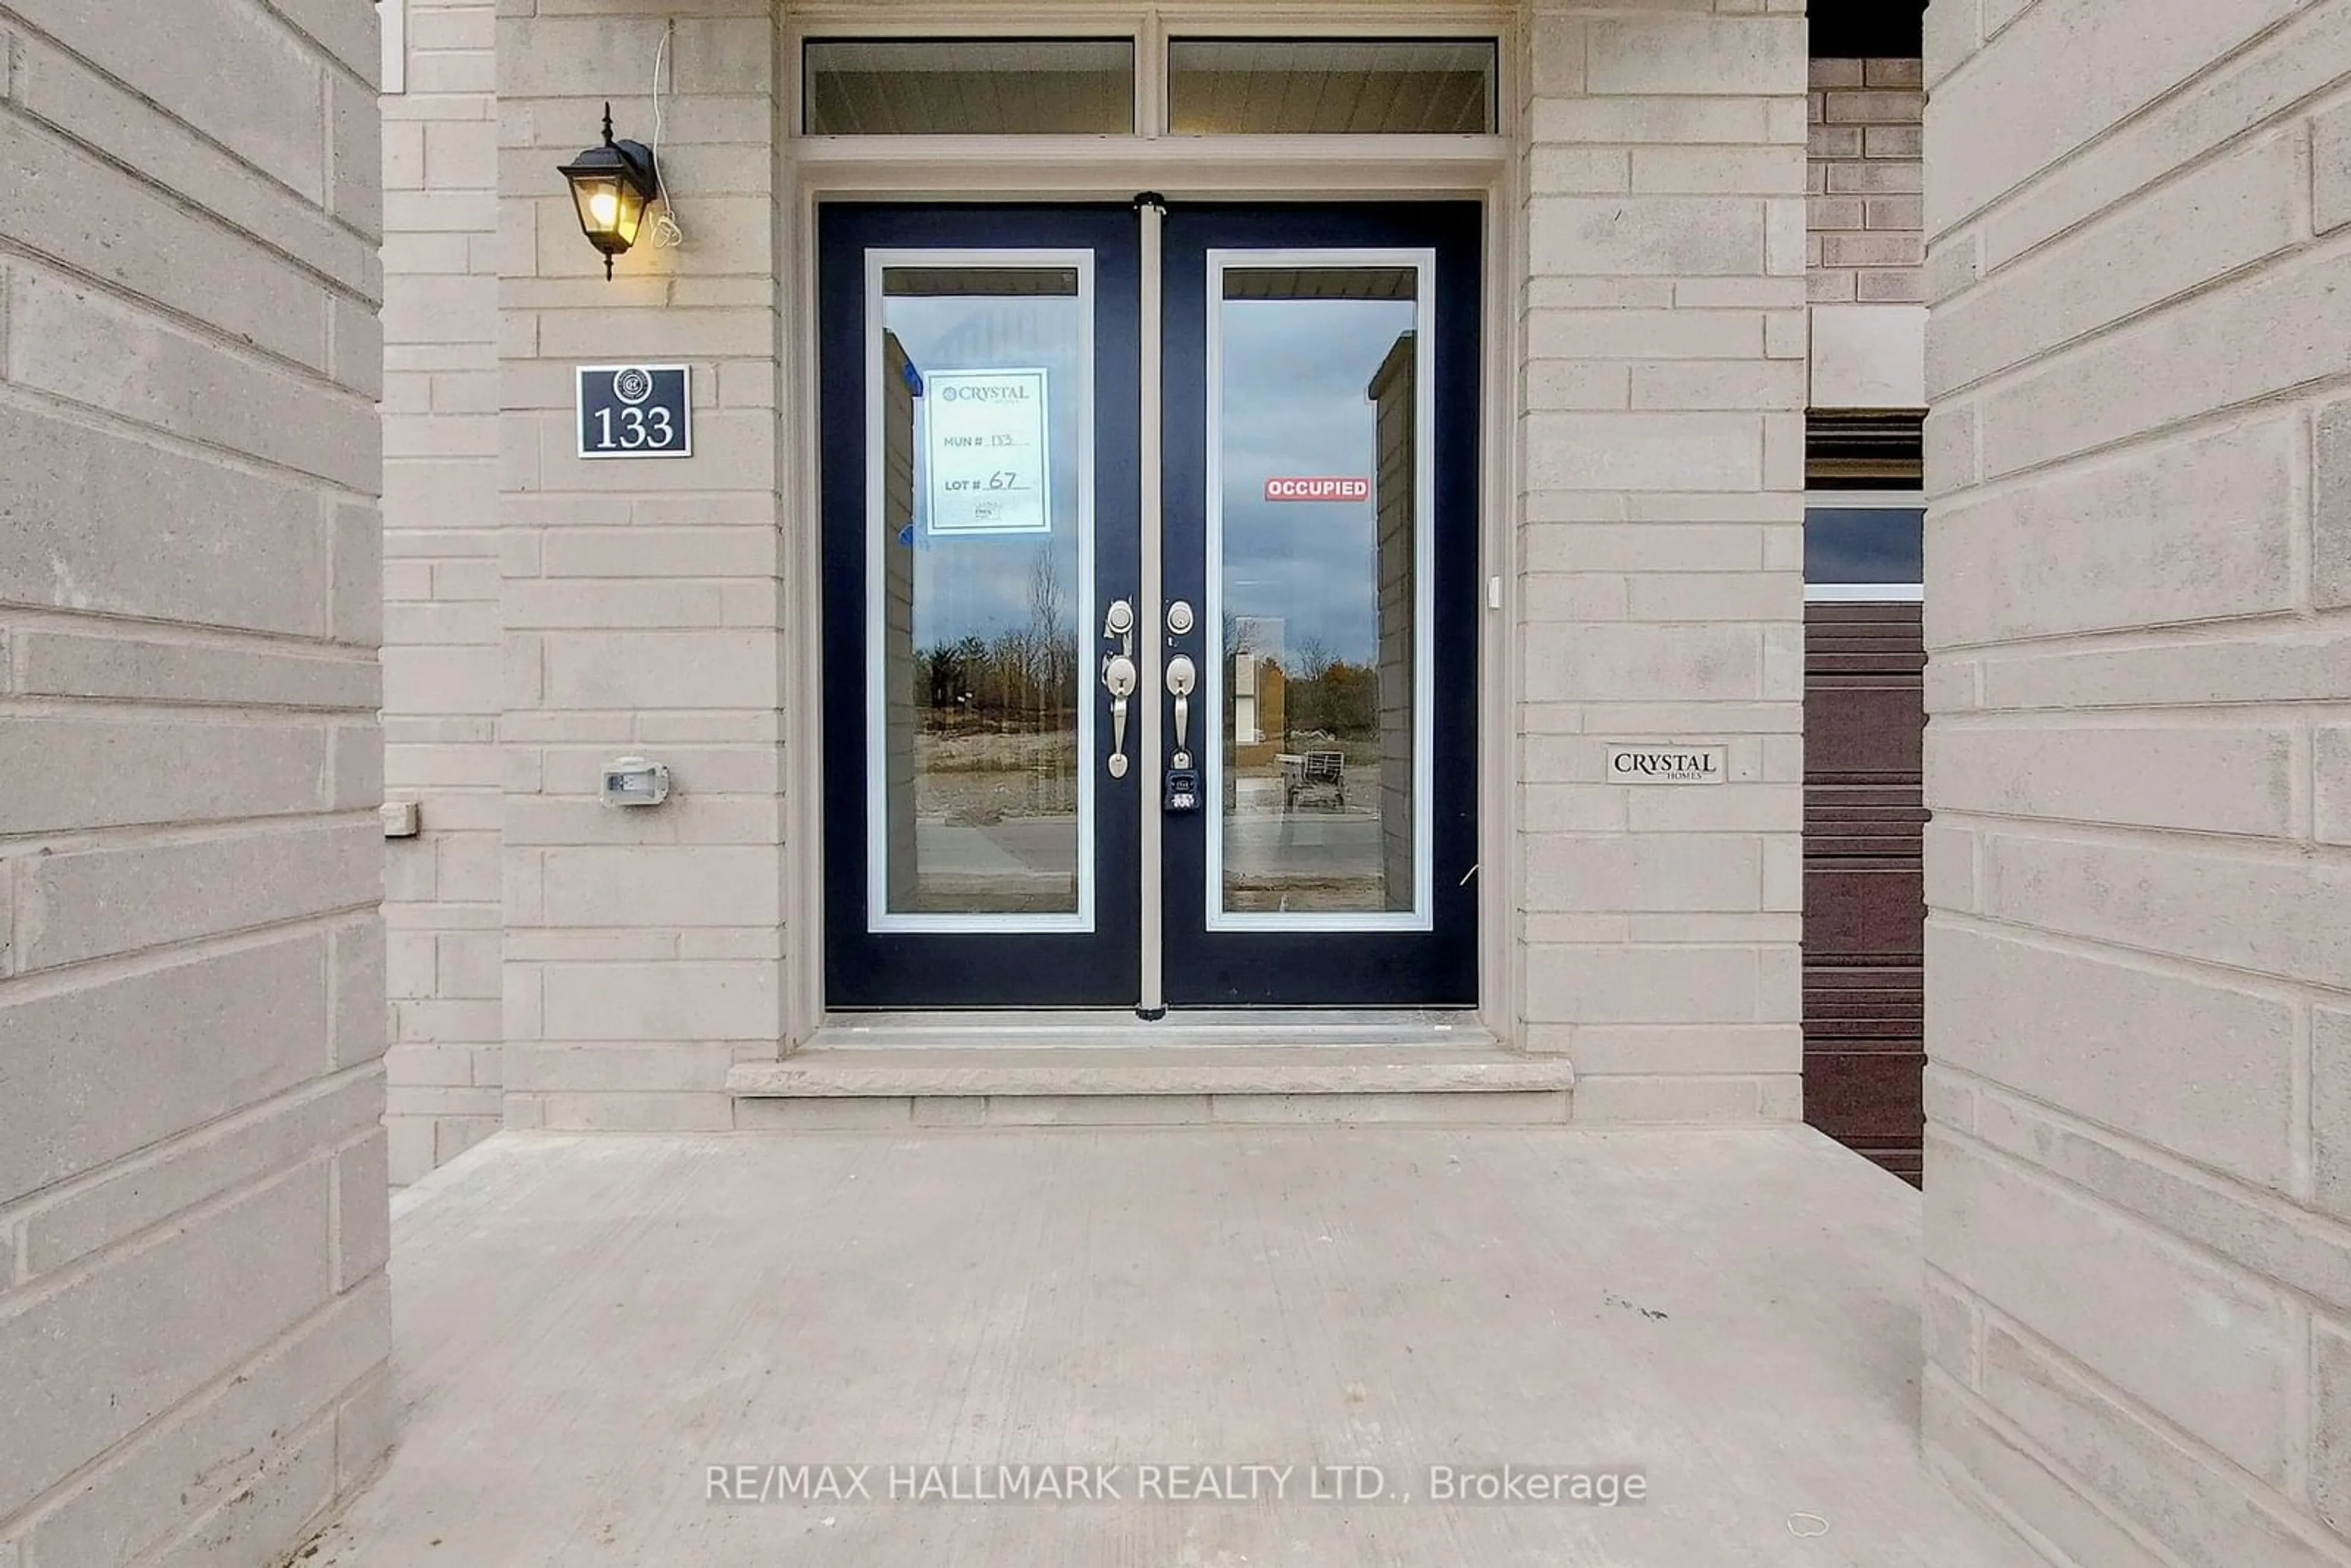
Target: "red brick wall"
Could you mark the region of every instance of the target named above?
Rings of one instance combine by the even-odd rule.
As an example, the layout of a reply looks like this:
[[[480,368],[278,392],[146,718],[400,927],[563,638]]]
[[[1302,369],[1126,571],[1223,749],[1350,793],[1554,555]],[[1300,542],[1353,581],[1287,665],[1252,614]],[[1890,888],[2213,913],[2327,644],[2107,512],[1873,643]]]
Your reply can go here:
[[[1920,126],[1925,102],[1920,61],[1914,58],[1815,59],[1811,62],[1810,138],[1809,297],[1813,303],[1915,303],[1924,299],[1918,269],[1923,258]]]

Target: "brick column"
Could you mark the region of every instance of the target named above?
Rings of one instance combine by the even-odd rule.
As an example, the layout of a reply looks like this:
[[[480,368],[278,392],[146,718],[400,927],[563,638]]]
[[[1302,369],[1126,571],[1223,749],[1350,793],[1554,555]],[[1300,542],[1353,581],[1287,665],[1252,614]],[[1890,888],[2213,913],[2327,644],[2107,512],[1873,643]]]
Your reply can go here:
[[[775,9],[768,0],[712,0],[676,18],[664,165],[687,242],[681,249],[638,248],[608,284],[555,167],[594,141],[609,98],[622,135],[650,141],[653,113],[645,91],[671,9],[639,0],[587,0],[498,19],[497,57],[502,135],[502,558],[506,1090],[509,1123],[525,1126],[712,1128],[733,1124],[726,1069],[778,1053],[782,1006],[780,671]],[[695,453],[690,460],[583,462],[575,455],[574,366],[641,361],[693,364]],[[676,795],[658,810],[607,810],[596,796],[602,763],[633,752],[670,764]]]
[[[1584,1120],[1786,1120],[1802,1109],[1799,987],[1802,674],[1801,499],[1805,392],[1806,41],[1799,0],[1719,0],[1710,12],[1684,4],[1536,5],[1529,19],[1527,229],[1519,605],[1523,1015],[1531,1049],[1570,1053],[1579,1075],[1574,1114]],[[1627,787],[1605,776],[1614,742],[1720,745],[1731,781],[1718,787]]]
[[[408,1184],[501,1125],[499,647],[497,481],[498,402],[495,0],[409,0],[407,90],[382,99],[386,175],[385,680],[387,790],[421,804],[422,837],[388,846],[387,913],[392,1025],[388,1114],[392,1181]]]
[[[1929,523],[1928,543],[1928,1045],[1927,1447],[1957,1484],[2070,1562],[2112,1565],[2351,1563],[2351,2],[2269,0],[1937,0],[1928,15]]]
[[[0,1564],[279,1562],[378,1466],[392,1438],[383,1083],[379,697],[378,182],[375,13],[366,0],[270,6],[255,0],[10,0],[0,7]]]

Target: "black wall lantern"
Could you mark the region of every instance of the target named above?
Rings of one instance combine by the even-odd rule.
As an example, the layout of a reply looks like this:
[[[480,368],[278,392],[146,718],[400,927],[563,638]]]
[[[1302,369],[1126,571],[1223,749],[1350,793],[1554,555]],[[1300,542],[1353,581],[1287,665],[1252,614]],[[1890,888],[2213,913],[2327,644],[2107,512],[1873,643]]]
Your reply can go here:
[[[614,140],[610,102],[605,105],[602,145],[583,152],[559,171],[568,179],[585,237],[604,256],[608,280],[612,277],[613,259],[634,246],[643,225],[649,206],[660,196],[660,183],[653,153],[638,141]]]

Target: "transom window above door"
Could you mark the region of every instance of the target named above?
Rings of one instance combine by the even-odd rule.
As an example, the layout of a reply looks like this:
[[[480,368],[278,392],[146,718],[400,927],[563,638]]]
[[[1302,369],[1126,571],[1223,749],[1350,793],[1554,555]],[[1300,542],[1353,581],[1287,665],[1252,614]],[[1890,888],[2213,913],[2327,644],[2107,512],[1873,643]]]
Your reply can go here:
[[[1492,135],[1499,129],[1500,49],[1494,36],[1469,33],[1453,37],[1184,36],[1063,37],[806,37],[801,45],[801,131],[813,136],[938,135],[977,136]]]
[[[810,38],[804,46],[803,127],[809,134],[1130,134],[1135,127],[1135,53],[1133,39],[1025,38]]]
[[[1173,134],[1491,134],[1496,129],[1498,47],[1493,39],[1177,38],[1169,43],[1168,124]]]

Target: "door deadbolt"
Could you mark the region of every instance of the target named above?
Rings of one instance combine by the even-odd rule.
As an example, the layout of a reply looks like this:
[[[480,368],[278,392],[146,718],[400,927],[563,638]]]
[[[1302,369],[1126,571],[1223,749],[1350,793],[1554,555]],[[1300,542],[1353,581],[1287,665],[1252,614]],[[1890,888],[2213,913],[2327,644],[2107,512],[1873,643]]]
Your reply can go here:
[[[1114,641],[1118,645],[1118,655],[1131,659],[1134,653],[1134,633],[1137,617],[1130,601],[1120,599],[1110,603],[1105,612],[1102,636],[1107,641]]]
[[[1187,634],[1194,629],[1196,622],[1195,612],[1188,601],[1178,600],[1170,604],[1166,612],[1165,623],[1169,633],[1179,636]]]

